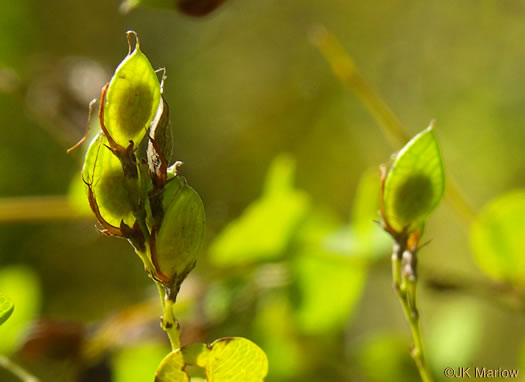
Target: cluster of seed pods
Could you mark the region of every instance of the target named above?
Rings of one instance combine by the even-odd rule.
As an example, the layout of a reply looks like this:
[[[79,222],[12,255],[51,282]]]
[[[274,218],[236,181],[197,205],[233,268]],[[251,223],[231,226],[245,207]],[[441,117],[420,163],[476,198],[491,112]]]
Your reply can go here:
[[[163,78],[159,81],[158,74],[152,67],[147,57],[142,53],[137,35],[128,31],[129,53],[117,68],[111,80],[102,90],[99,112],[100,130],[91,142],[87,151],[82,172],[82,178],[86,186],[90,206],[102,227],[102,232],[110,236],[125,238],[132,244],[151,277],[168,289],[176,293],[185,277],[194,267],[205,236],[205,216],[203,204],[198,194],[177,171],[181,163],[172,161],[172,139],[168,105],[162,93]],[[136,41],[134,49],[131,38],[134,34]]]

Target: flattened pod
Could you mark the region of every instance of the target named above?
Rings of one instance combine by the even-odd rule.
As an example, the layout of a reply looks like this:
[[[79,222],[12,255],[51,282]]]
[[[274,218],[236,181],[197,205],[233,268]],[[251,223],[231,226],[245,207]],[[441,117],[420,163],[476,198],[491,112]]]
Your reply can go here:
[[[445,182],[444,172],[440,150],[432,125],[417,135],[399,152],[387,174],[384,186],[383,201],[383,214],[391,228],[398,232],[405,230],[409,232],[413,230],[424,221],[437,206],[443,197]]]
[[[94,200],[98,208],[101,217],[112,226],[119,227],[122,220],[129,226],[133,226],[134,218],[129,194],[121,164],[117,157],[107,147],[108,141],[101,132],[91,142],[87,152],[82,173],[87,189],[91,191]]]
[[[204,242],[206,226],[204,206],[197,192],[187,185],[185,180],[178,175],[167,183],[163,200],[164,216],[160,229],[156,236],[156,243],[155,247],[158,270],[170,280],[176,279],[179,283],[194,267],[199,253]]]
[[[141,52],[138,37],[135,50],[126,57],[117,68],[111,80],[105,97],[103,119],[106,130],[116,143],[126,148],[132,140],[136,147],[143,139],[147,129],[155,115],[160,101],[161,93],[159,80],[148,59],[148,58]]]

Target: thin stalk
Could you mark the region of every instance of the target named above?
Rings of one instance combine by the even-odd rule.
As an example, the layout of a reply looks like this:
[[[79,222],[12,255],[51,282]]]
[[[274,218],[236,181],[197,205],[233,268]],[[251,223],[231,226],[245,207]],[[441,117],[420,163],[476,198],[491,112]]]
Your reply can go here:
[[[170,341],[172,350],[176,350],[180,348],[180,327],[179,323],[175,317],[173,313],[173,308],[175,301],[170,290],[166,288],[164,293],[164,297],[163,308],[164,310],[161,323],[161,326],[168,336]]]
[[[11,372],[12,374],[18,377],[21,381],[28,382],[41,382],[38,378],[34,376],[17,364],[8,358],[4,356],[0,355],[0,366]]]
[[[411,351],[411,355],[418,369],[420,375],[423,382],[434,382],[431,374],[426,365],[424,351],[421,329],[420,328],[419,314],[416,301],[416,294],[417,280],[413,268],[410,273],[403,269],[404,264],[402,258],[403,254],[406,249],[403,245],[396,243],[394,246],[392,258],[392,265],[394,284],[394,289],[399,299],[405,316],[409,324],[413,340],[413,347]]]
[[[73,206],[67,195],[47,195],[45,196],[35,196],[13,197],[0,198],[0,223],[6,222],[27,221],[71,220],[84,219],[92,219],[92,214],[89,208],[84,209]]]
[[[358,70],[352,59],[338,40],[324,26],[319,26],[312,33],[311,40],[330,65],[335,76],[344,86],[353,92],[382,129],[394,148],[407,143],[411,137],[395,114],[383,100],[368,81]],[[445,198],[459,217],[465,222],[470,224],[475,216],[475,212],[470,203],[455,181],[448,175],[446,179],[447,187]]]

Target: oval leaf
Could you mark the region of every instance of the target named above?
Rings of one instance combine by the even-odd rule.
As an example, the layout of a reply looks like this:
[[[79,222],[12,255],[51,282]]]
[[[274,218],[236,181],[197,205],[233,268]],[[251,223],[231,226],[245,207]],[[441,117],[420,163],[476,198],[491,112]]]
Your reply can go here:
[[[497,280],[521,284],[525,284],[525,258],[523,254],[525,250],[525,243],[523,239],[525,228],[525,191],[515,191],[497,198],[484,207],[482,211],[473,224],[471,231],[471,245],[474,256],[480,268],[488,275]]]
[[[4,295],[0,295],[0,325],[4,323],[11,315],[12,314],[14,309],[14,305],[12,301]]]
[[[384,217],[390,227],[398,232],[406,231],[410,232],[426,220],[429,215],[437,206],[443,197],[445,183],[444,170],[439,146],[432,125],[414,137],[398,154],[385,179],[383,199],[383,209]]]
[[[110,135],[116,143],[124,147],[129,146],[129,141],[133,141],[137,145],[141,142],[149,125],[154,117],[160,102],[161,93],[159,80],[147,57],[141,52],[138,37],[135,50],[125,58],[117,68],[115,73],[110,82],[105,98],[103,118],[105,127]]]
[[[189,382],[190,380],[188,375],[184,369],[185,365],[182,353],[181,354],[180,348],[176,350],[171,352],[162,360],[156,373],[155,382]]]
[[[249,382],[256,382],[263,381],[267,374],[268,370],[268,362],[266,354],[254,343],[244,338],[238,337],[226,338],[219,339],[210,345],[211,349],[207,359],[206,372],[208,382],[234,382],[238,381]]]

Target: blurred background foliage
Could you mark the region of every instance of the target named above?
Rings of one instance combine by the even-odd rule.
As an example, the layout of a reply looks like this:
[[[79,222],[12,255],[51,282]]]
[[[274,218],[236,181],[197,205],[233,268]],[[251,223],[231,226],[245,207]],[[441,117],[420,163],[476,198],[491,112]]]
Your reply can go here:
[[[128,244],[98,234],[94,219],[77,198],[73,209],[67,195],[78,187],[82,150],[66,156],[64,152],[84,134],[89,100],[96,97],[128,50],[124,32],[131,28],[139,33],[144,51],[155,67],[167,67],[165,94],[171,108],[176,158],[185,162],[181,172],[204,200],[208,222],[207,246],[190,278],[185,282],[177,306],[184,342],[210,342],[221,336],[244,336],[257,342],[270,356],[270,381],[418,381],[417,373],[409,356],[409,332],[391,287],[388,240],[372,221],[377,218],[379,175],[377,164],[386,162],[395,149],[353,94],[342,86],[308,36],[321,23],[339,38],[362,72],[396,113],[412,137],[434,118],[447,172],[465,192],[476,213],[484,211],[473,227],[443,202],[429,222],[425,238],[432,241],[420,255],[422,327],[429,360],[438,380],[446,366],[519,367],[525,329],[523,226],[519,212],[525,210],[524,194],[514,193],[483,208],[491,199],[524,186],[524,127],[525,4],[513,1],[414,2],[402,0],[384,0],[374,3],[338,0],[301,2],[230,0],[205,18],[191,18],[175,10],[141,7],[123,14],[118,0],[85,2],[20,0],[0,4],[0,293],[10,296],[16,305],[12,318],[0,328],[0,354],[8,355],[46,381],[148,381],[169,345],[157,322],[161,311],[155,291]],[[0,369],[0,381],[12,381],[10,374]]]

